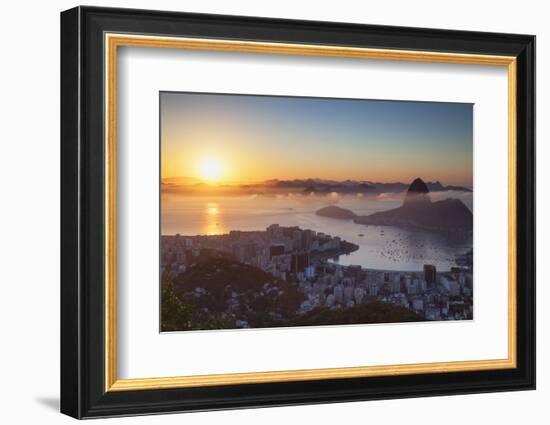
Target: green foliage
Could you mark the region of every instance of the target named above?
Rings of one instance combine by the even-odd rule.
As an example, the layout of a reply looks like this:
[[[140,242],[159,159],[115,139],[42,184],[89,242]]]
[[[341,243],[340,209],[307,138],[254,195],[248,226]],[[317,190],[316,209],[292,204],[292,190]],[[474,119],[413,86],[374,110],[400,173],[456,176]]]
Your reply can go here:
[[[162,281],[161,302],[161,330],[165,331],[188,330],[192,329],[191,318],[192,320],[192,306],[187,304],[183,304],[177,295],[174,289],[174,285],[171,280],[166,278]]]
[[[234,322],[223,318],[220,314],[216,313],[210,314],[210,313],[198,310],[195,306],[189,303],[184,303],[177,294],[173,282],[166,277],[163,282],[161,297],[161,331],[168,331],[201,330],[219,329],[234,328]]]
[[[260,269],[228,258],[207,256],[201,255],[193,266],[188,269],[185,273],[181,274],[174,280],[178,291],[185,290],[191,290],[196,287],[200,287],[210,291],[218,292],[224,289],[226,285],[230,285],[238,291],[252,290],[259,291],[264,283],[272,281],[274,277]]]
[[[294,320],[288,322],[285,326],[302,326],[325,325],[359,324],[409,322],[424,321],[423,317],[406,308],[378,301],[375,301],[370,303],[358,305],[350,308],[332,310],[328,308],[318,308],[311,311],[302,316],[298,317]]]
[[[295,284],[278,279],[256,267],[242,263],[230,257],[218,255],[214,252],[202,252],[186,272],[177,276],[174,281],[174,290],[181,301],[194,307],[192,321],[193,328],[210,329],[214,327],[221,328],[233,328],[236,319],[247,321],[251,327],[259,327],[278,326],[272,322],[276,322],[281,318],[289,318],[294,316],[305,296],[298,289]],[[237,298],[233,300],[233,293],[238,294]],[[200,292],[196,293],[196,288],[201,288]]]

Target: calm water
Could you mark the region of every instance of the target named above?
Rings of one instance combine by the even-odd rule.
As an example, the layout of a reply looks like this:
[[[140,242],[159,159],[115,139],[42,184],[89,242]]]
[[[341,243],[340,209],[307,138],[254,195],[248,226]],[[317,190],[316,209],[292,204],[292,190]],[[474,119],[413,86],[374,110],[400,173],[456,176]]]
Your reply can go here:
[[[453,241],[437,233],[422,231],[416,231],[387,226],[368,226],[357,224],[350,220],[340,220],[314,215],[318,209],[331,204],[352,210],[360,216],[401,206],[403,194],[393,195],[383,195],[373,198],[331,195],[321,196],[310,196],[296,195],[215,197],[162,194],[162,234],[175,234],[190,235],[227,233],[231,230],[264,230],[268,226],[275,223],[285,226],[296,226],[326,233],[359,245],[361,249],[349,255],[339,257],[339,263],[346,265],[360,265],[366,268],[372,268],[392,270],[421,270],[424,264],[434,264],[441,271],[448,270],[454,263],[455,256],[463,253],[472,247],[472,243]],[[462,199],[468,207],[472,209],[472,194],[448,192],[430,194],[433,201],[453,196]]]

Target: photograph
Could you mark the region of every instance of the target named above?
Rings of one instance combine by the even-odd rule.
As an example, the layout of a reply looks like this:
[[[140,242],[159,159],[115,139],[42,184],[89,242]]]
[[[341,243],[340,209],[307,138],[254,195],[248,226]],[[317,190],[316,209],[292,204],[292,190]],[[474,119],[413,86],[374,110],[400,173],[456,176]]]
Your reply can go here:
[[[537,316],[541,311],[536,302],[536,32],[548,31],[541,13],[499,10],[499,20],[491,19],[494,7],[473,16],[469,7],[441,14],[433,19],[395,6],[383,16],[335,4],[330,14],[291,2],[278,15],[256,16],[257,9],[148,10],[77,5],[62,12],[49,33],[55,40],[23,57],[21,64],[32,70],[59,54],[59,67],[44,67],[58,82],[21,78],[22,84],[39,86],[32,101],[55,104],[55,94],[39,93],[60,87],[60,108],[37,108],[48,112],[29,120],[27,97],[13,84],[15,109],[24,112],[8,145],[22,148],[21,155],[9,155],[11,187],[23,200],[7,210],[26,218],[47,196],[56,208],[40,208],[51,213],[60,230],[58,237],[40,236],[46,242],[59,240],[61,262],[43,255],[33,257],[33,268],[59,271],[60,290],[30,298],[35,304],[24,311],[43,311],[39,316],[53,333],[35,332],[38,338],[27,338],[29,352],[44,346],[44,338],[58,344],[47,361],[28,362],[37,385],[24,383],[42,398],[36,404],[51,404],[56,393],[60,413],[79,419],[213,411],[215,422],[220,410],[255,409],[238,415],[255,423],[267,407],[294,406],[290,416],[273,417],[275,422],[297,422],[300,408],[310,421],[316,411],[330,423],[343,417],[341,411],[331,416],[329,405],[337,402],[345,410],[369,401],[368,418],[388,420],[388,406],[401,420],[426,422],[427,406],[433,417],[464,418],[447,414],[461,402],[460,411],[475,411],[481,405],[500,412],[505,423],[520,423],[526,411],[538,413],[535,405],[548,396],[537,388]],[[28,239],[21,232],[29,227],[4,220],[15,231],[11,251],[24,253],[22,266],[12,267],[18,273],[29,268]],[[21,314],[21,303],[11,302],[9,317],[24,320],[8,329],[34,329],[36,322]],[[44,173],[37,179],[37,163],[53,171],[60,193],[47,194]],[[43,137],[49,125],[60,133],[60,149],[51,149]],[[503,403],[505,392],[523,391],[519,417],[513,409],[518,403]],[[25,396],[17,403],[13,413],[30,412]],[[537,16],[530,26],[518,13]],[[7,386],[19,389],[28,374]],[[177,415],[165,415],[164,421],[180,421]],[[407,409],[392,408],[414,399]],[[54,392],[42,392],[51,381]],[[24,188],[42,188],[31,195]],[[47,232],[57,226],[37,226]]]
[[[161,91],[159,95],[160,145],[160,332],[236,329],[474,320],[473,240],[473,104],[440,102]]]

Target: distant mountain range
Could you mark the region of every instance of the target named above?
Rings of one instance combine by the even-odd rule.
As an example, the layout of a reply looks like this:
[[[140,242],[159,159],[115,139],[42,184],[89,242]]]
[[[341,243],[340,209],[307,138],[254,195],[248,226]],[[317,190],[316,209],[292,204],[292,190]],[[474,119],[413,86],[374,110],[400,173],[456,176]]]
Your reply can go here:
[[[209,188],[214,189],[218,188],[224,190],[244,190],[249,192],[287,190],[302,192],[306,194],[315,193],[321,194],[335,192],[343,194],[355,194],[359,193],[367,195],[391,192],[396,193],[403,192],[408,189],[409,184],[400,182],[386,183],[367,181],[347,180],[339,181],[315,178],[286,180],[273,179],[251,184],[225,184],[221,185],[205,183],[195,178],[185,177],[174,177],[162,180],[163,190],[178,190],[201,189]],[[471,188],[463,186],[449,185],[444,185],[438,181],[433,182],[424,183],[430,192],[449,191],[473,192]]]
[[[242,187],[270,187],[296,189],[302,189],[307,193],[327,193],[331,192],[346,193],[373,193],[396,192],[402,192],[408,189],[409,184],[398,182],[390,183],[386,183],[366,181],[357,181],[353,180],[337,181],[311,178],[309,179],[279,180],[278,179],[268,180],[262,183],[251,185],[245,185]],[[440,191],[455,191],[472,192],[472,189],[464,186],[444,185],[437,180],[436,182],[429,182],[425,183],[429,190],[433,192]]]

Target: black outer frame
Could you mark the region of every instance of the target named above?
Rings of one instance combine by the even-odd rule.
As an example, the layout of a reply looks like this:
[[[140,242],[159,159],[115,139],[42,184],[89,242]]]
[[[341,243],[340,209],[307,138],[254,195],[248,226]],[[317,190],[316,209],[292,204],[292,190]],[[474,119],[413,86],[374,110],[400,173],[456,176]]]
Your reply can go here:
[[[285,405],[289,405],[535,389],[535,36],[426,29],[261,18],[91,7],[77,7],[61,13],[61,412],[76,418],[82,418]],[[517,368],[506,370],[425,374],[296,382],[253,384],[180,389],[104,392],[104,143],[104,51],[103,36],[105,32],[113,32],[327,45],[517,56],[517,348]]]

